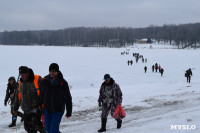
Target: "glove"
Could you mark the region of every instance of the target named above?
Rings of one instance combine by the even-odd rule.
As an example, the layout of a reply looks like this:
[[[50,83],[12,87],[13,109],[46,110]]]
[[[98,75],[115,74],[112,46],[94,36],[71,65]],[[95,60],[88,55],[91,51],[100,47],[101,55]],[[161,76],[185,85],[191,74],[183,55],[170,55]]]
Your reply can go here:
[[[99,107],[99,111],[102,111],[102,108],[104,107],[100,106]]]

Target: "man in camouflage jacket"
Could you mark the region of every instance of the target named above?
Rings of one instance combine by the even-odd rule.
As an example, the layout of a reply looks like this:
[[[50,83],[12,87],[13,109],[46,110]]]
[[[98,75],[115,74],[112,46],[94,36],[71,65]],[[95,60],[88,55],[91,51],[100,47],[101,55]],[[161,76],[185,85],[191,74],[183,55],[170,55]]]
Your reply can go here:
[[[32,69],[29,68],[25,66],[21,66],[19,69],[19,72],[21,76],[21,80],[20,78],[21,84],[19,85],[20,89],[20,92],[18,88],[18,90],[15,98],[14,109],[14,113],[15,115],[21,104],[21,107],[24,112],[24,126],[25,130],[29,133],[37,133],[38,130],[41,133],[46,133],[45,129],[42,124],[41,119],[41,114],[39,110],[39,102],[40,98],[38,95],[34,82],[35,77],[33,72]],[[43,78],[39,77],[38,82],[39,86],[41,86],[42,79]],[[19,94],[19,92],[21,95],[21,100]]]
[[[102,106],[101,123],[101,129],[98,130],[98,132],[102,132],[106,131],[107,116],[111,110],[111,117],[114,114],[116,107],[122,103],[122,92],[118,84],[111,78],[109,74],[105,74],[104,76],[104,80],[105,80],[102,84],[100,89],[100,93],[98,101],[100,109]],[[120,119],[116,119],[117,123],[117,127],[118,129],[121,128],[122,120]]]

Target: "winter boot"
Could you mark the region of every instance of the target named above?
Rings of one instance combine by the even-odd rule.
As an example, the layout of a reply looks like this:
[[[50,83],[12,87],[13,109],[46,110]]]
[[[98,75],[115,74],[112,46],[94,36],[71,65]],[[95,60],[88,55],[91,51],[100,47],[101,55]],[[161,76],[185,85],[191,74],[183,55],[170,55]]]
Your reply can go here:
[[[15,127],[16,125],[16,119],[17,121],[16,117],[12,117],[12,123],[7,127]]]
[[[117,123],[117,129],[120,129],[122,124],[122,120],[120,119],[116,119]]]
[[[106,128],[107,118],[101,118],[101,129],[98,130],[98,132],[105,132],[106,130]]]

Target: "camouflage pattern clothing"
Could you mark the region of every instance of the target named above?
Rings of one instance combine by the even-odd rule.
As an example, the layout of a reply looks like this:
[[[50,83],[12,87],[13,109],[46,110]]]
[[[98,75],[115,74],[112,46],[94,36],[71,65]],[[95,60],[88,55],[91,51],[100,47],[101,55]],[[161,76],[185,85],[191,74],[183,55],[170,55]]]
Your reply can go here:
[[[29,68],[29,73],[30,73],[28,81],[24,81],[21,79],[20,78],[21,83],[20,88],[21,97],[21,101],[20,103],[18,95],[19,91],[17,91],[17,94],[15,98],[14,109],[16,111],[18,110],[20,105],[21,105],[21,107],[24,112],[24,126],[25,130],[29,133],[35,133],[38,131],[42,132],[44,129],[44,128],[41,121],[41,114],[39,111],[39,102],[40,98],[38,95],[37,91],[35,87],[34,80],[34,75],[32,70],[30,69]],[[38,82],[39,86],[41,86],[42,79],[43,78],[39,77],[39,81]]]
[[[115,109],[117,105],[122,103],[122,93],[120,88],[118,84],[111,78],[110,81],[110,83],[105,83],[107,82],[102,83],[100,90],[99,100],[98,98],[99,105],[102,105],[102,111],[101,118],[107,118],[108,115],[111,110],[111,117],[114,113]]]
[[[37,131],[40,131],[40,133],[46,133],[44,128],[41,122],[41,114],[39,110],[35,110],[33,111],[28,113],[24,113],[24,126],[25,130],[29,133],[37,133]]]
[[[17,116],[14,116],[13,111],[13,109],[15,98],[16,93],[15,93],[17,86],[17,85],[16,81],[14,77],[10,77],[8,81],[9,82],[11,81],[9,80],[13,80],[14,82],[14,84],[12,85],[9,83],[7,84],[6,97],[5,95],[4,105],[7,105],[8,100],[10,99],[11,112],[12,116],[12,124],[15,125],[16,123],[16,119],[13,118],[19,116],[22,118],[21,121],[23,121],[23,117],[23,113],[22,113],[18,111],[17,112]]]
[[[8,105],[7,104],[7,103],[10,98],[11,105],[10,103],[11,107],[14,103],[15,97],[14,99],[15,90],[17,86],[17,84],[15,80],[14,81],[14,85],[11,85],[9,82],[7,86],[6,94],[4,102],[4,104]],[[13,95],[12,97],[10,96]]]
[[[17,96],[16,94],[14,108],[16,110],[18,110],[19,106],[20,106],[20,104],[23,111],[26,112],[30,112],[35,109],[38,109],[39,105],[39,102],[40,98],[37,93],[34,83],[33,79],[32,81],[22,81],[21,85],[20,86],[20,91],[22,99],[21,100],[21,104],[20,103],[18,96],[18,92],[19,93],[17,90]],[[39,86],[41,85],[42,79],[40,76],[39,81]]]

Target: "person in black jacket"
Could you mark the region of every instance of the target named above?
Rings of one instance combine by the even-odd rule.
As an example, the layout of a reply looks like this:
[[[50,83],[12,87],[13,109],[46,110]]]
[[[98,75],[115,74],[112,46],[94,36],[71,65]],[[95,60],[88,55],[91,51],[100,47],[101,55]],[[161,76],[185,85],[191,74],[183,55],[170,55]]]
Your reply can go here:
[[[187,76],[187,82],[190,83],[192,74],[192,71],[190,67],[186,72],[185,75],[186,78]]]
[[[49,68],[49,75],[46,76],[43,80],[41,89],[40,100],[40,105],[42,109],[42,104],[44,104],[44,111],[45,123],[45,127],[48,133],[59,133],[59,126],[63,115],[66,107],[67,112],[65,116],[68,118],[71,117],[72,111],[72,98],[69,89],[68,84],[65,79],[64,79],[62,74],[59,70],[59,68],[58,64],[54,63],[52,63]]]
[[[152,68],[152,72],[154,72],[154,70],[155,66],[153,64]]]
[[[161,78],[164,72],[164,69],[162,67],[160,70],[161,76]]]
[[[130,62],[131,66],[133,64],[133,60],[131,60]]]
[[[156,62],[155,67],[156,73],[158,69],[158,64]]]
[[[17,89],[17,85],[16,81],[14,77],[10,77],[8,80],[7,88],[6,92],[6,96],[4,102],[4,106],[7,106],[7,103],[10,98],[11,105],[10,103],[11,107],[12,121],[12,122],[9,126],[9,127],[13,127],[16,126],[16,122],[17,118],[18,117],[14,116],[13,112],[13,108],[15,99],[15,90]],[[17,116],[20,116],[22,118],[21,121],[22,123],[23,119],[23,112],[22,114],[19,110],[17,113]]]
[[[147,71],[147,66],[145,66],[144,68],[145,74]]]

